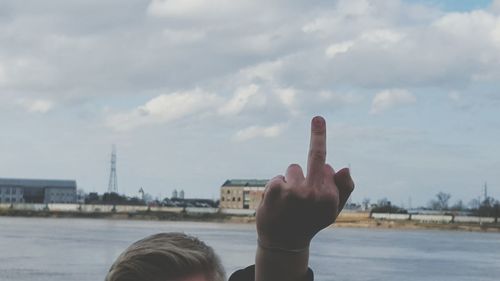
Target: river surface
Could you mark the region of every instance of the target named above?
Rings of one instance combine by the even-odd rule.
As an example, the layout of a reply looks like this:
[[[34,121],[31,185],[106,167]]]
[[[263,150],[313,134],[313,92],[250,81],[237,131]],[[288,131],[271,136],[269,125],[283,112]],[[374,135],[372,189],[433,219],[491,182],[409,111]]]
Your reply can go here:
[[[256,240],[254,225],[180,222],[133,221],[117,220],[82,219],[8,218],[0,216],[0,281],[90,281],[103,280],[109,267],[117,256],[131,243],[148,235],[160,232],[180,231],[196,235],[213,247],[220,256],[228,273],[253,263]],[[500,281],[500,234],[463,232],[372,229],[331,228],[321,232],[315,239],[311,247],[311,256],[310,265],[315,273],[315,280],[364,281],[370,280],[397,281],[429,281]]]

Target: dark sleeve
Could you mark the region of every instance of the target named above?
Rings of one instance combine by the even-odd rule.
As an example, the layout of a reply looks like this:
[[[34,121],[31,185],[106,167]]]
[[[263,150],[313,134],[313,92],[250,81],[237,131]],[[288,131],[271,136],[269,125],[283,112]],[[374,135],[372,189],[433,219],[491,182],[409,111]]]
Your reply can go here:
[[[230,277],[228,281],[254,281],[255,279],[255,264],[244,269],[239,270],[233,273]],[[314,280],[314,276],[313,271],[309,268],[306,276],[304,280],[305,281],[312,281]]]

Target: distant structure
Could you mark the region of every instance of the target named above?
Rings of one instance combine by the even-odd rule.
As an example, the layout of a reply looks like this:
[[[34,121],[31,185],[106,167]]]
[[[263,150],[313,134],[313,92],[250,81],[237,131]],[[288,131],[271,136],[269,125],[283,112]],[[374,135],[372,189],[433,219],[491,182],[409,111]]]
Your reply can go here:
[[[75,180],[53,180],[31,179],[22,179],[0,178],[0,203],[41,203],[45,204],[54,203],[75,203],[77,199],[76,193],[77,185]]]
[[[184,190],[181,190],[179,193],[179,199],[184,199],[185,195]]]
[[[117,173],[116,170],[117,159],[116,152],[116,147],[114,144],[112,147],[111,159],[110,164],[111,162],[110,174],[108,188],[108,192],[111,193],[118,193]]]
[[[143,200],[144,202],[145,193],[142,187],[141,187],[139,191],[138,191],[141,195],[141,200]]]
[[[178,193],[176,189],[174,189],[172,193],[172,194],[171,198],[174,199],[178,198]]]
[[[256,210],[260,203],[265,190],[265,186],[268,180],[258,179],[233,179],[229,180],[226,180],[221,187],[220,208],[227,209],[251,209]]]
[[[488,185],[486,181],[484,184],[484,201],[487,201],[489,199],[488,194]]]

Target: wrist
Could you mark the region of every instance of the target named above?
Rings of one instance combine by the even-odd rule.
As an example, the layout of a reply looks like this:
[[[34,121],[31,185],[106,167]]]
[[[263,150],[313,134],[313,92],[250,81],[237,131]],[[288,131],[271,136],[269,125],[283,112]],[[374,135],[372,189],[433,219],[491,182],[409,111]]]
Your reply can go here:
[[[287,249],[263,246],[259,242],[256,255],[256,281],[304,281],[308,273],[309,247],[298,249]]]
[[[308,253],[309,251],[309,243],[305,243],[292,245],[285,245],[281,243],[270,243],[267,241],[265,242],[261,240],[263,239],[258,238],[257,241],[258,246],[260,249],[265,251],[292,255],[295,254],[299,254]]]
[[[308,250],[310,243],[310,239],[308,239],[293,237],[290,235],[280,235],[279,239],[272,239],[271,237],[263,235],[258,235],[258,245],[264,247],[262,248],[278,249],[294,251],[299,251],[307,248]]]

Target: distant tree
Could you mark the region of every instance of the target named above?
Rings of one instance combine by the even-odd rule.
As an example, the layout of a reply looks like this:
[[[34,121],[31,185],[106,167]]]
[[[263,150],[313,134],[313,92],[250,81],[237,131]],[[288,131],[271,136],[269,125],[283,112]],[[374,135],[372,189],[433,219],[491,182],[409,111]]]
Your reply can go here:
[[[151,194],[145,193],[143,197],[144,197],[144,201],[148,204],[153,202],[154,200],[153,196]]]
[[[105,204],[125,204],[127,201],[127,197],[114,192],[110,192],[108,193],[104,193],[102,198],[102,202]]]
[[[456,211],[464,211],[466,209],[465,205],[462,200],[460,200],[456,202],[451,208],[451,210]]]
[[[370,206],[370,199],[368,198],[364,198],[362,202],[362,203],[364,210],[368,210],[368,209]]]
[[[500,201],[496,201],[494,205],[494,213],[495,223],[498,223],[498,219],[500,216]]]
[[[85,202],[86,194],[84,190],[80,188],[78,190],[77,188],[76,197],[76,201],[79,203]]]
[[[480,200],[478,199],[472,199],[469,203],[469,205],[468,203],[470,209],[475,210],[479,209],[479,208],[481,204]]]
[[[372,208],[371,213],[407,213],[407,210],[403,208],[391,204],[391,200],[390,202],[387,198],[383,198],[379,200],[378,200],[376,207]]]
[[[497,212],[496,208],[497,208],[498,201],[491,197],[486,197],[481,203],[479,207],[476,212],[478,216],[493,217],[497,216]]]
[[[145,205],[145,202],[139,198],[137,197],[131,197],[133,198],[128,198],[127,203],[127,205]]]
[[[447,210],[448,208],[448,203],[451,196],[449,193],[439,192],[440,193],[436,194],[436,200],[431,200],[429,203],[429,207],[434,210]]]
[[[98,193],[94,192],[92,192],[88,194],[85,199],[85,204],[96,204],[100,203],[100,199]]]
[[[448,209],[448,203],[451,196],[449,193],[440,192],[436,195],[437,199],[437,200],[442,211]]]
[[[391,204],[391,202],[386,198],[381,198],[383,199],[379,199],[377,202],[377,207],[390,206]]]

